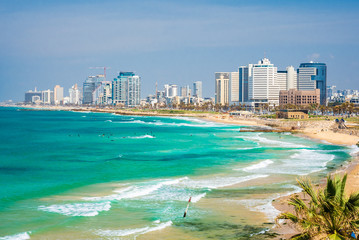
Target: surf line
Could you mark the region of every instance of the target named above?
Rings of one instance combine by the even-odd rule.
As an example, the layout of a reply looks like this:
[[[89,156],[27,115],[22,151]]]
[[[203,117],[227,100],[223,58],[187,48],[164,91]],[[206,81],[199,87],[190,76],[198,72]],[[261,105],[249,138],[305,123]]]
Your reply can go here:
[[[188,201],[187,207],[184,213],[183,218],[185,218],[186,217],[189,206],[189,205],[191,201],[191,196]]]

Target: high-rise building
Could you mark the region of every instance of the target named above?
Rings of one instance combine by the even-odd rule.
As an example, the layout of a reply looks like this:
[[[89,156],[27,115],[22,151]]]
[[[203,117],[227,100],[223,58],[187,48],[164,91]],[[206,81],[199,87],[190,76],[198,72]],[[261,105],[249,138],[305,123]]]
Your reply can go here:
[[[140,103],[140,77],[136,75],[132,72],[120,72],[117,78],[114,79],[112,83],[112,93],[113,103],[116,104],[120,104],[125,106],[130,107],[138,106]]]
[[[233,104],[238,104],[239,102],[239,72],[231,72],[230,75],[230,102]]]
[[[88,77],[83,84],[83,104],[93,104],[94,102],[93,96],[93,92],[94,92],[96,88],[97,80],[96,76],[88,76]]]
[[[294,68],[293,66],[288,66],[286,69],[287,74],[286,78],[287,78],[286,86],[286,90],[293,89],[297,89],[297,73]]]
[[[54,91],[52,91],[50,89],[42,91],[42,100],[44,104],[53,104],[54,102]]]
[[[61,104],[63,104],[64,96],[63,86],[62,88],[60,85],[56,85],[54,88],[54,102],[56,105]]]
[[[190,91],[191,93],[189,86],[190,85],[185,85],[187,86],[181,87],[181,97],[184,97],[185,98],[190,96]]]
[[[36,87],[34,91],[30,90],[26,92],[25,93],[25,102],[28,103],[35,103],[37,101],[42,99],[42,94],[39,90],[38,92]]]
[[[238,89],[239,97],[239,102],[249,102],[248,93],[248,81],[250,77],[251,77],[253,64],[249,64],[248,66],[243,66],[239,67],[238,71],[239,73],[239,86],[238,84],[239,91]]]
[[[203,97],[202,92],[202,81],[197,81],[193,83],[193,96],[200,99]]]
[[[263,58],[258,64],[254,64],[252,70],[252,75],[249,79],[248,84],[248,90],[249,100],[255,104],[264,103],[279,105],[279,91],[280,87],[277,81],[277,67],[270,63],[269,59]]]
[[[81,104],[81,94],[79,89],[78,88],[77,84],[73,85],[69,90],[69,102],[70,104],[74,104],[78,105]]]
[[[326,103],[326,93],[327,87],[326,83],[327,73],[327,68],[325,63],[317,63],[311,62],[309,63],[301,63],[298,70],[298,90],[310,90],[319,89],[320,91],[320,104],[325,105]]]
[[[218,104],[224,105],[229,104],[229,94],[230,96],[229,89],[230,73],[228,72],[216,72],[215,75],[215,103]]]

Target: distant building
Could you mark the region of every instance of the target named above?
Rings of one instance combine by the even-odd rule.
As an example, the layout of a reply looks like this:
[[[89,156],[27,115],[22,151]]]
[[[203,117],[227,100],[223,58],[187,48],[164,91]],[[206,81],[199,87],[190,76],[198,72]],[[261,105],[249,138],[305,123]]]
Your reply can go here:
[[[97,80],[96,76],[89,76],[85,81],[83,84],[83,98],[82,103],[85,104],[93,104],[94,102],[93,96],[93,92],[94,92],[96,88]]]
[[[187,85],[183,87],[181,87],[181,97],[186,98],[190,96],[191,94],[191,93],[190,89],[188,85]]]
[[[320,91],[320,104],[325,105],[326,103],[326,99],[327,85],[326,81],[327,75],[327,68],[325,63],[315,63],[311,62],[309,63],[301,63],[298,70],[298,90],[310,90],[319,89]]]
[[[61,104],[63,104],[64,96],[64,94],[63,87],[60,87],[60,85],[56,85],[54,88],[54,102],[56,105]]]
[[[239,72],[231,72],[230,75],[230,102],[233,104],[237,104],[238,106],[239,100]]]
[[[203,98],[202,89],[202,81],[197,81],[193,83],[193,97],[199,98],[199,99]]]
[[[238,71],[239,73],[239,77],[238,75],[239,81],[238,89],[239,97],[239,102],[243,103],[244,102],[249,102],[248,93],[248,83],[250,76],[251,78],[253,64],[249,64],[248,66],[243,66],[239,67]]]
[[[304,91],[304,90],[301,91],[299,90],[292,89],[287,91],[285,90],[281,90],[279,96],[279,104],[282,106],[287,104],[291,104],[300,106],[314,104],[320,104],[320,91],[319,89],[311,90]]]
[[[77,85],[78,84],[73,85],[69,90],[69,103],[72,104],[78,105],[81,104],[81,93]]]
[[[37,91],[36,87],[34,91],[30,90],[26,92],[25,93],[25,102],[28,103],[35,103],[37,101],[42,99],[42,93],[41,91]]]
[[[215,75],[215,103],[218,104],[224,105],[229,104],[229,98],[230,94],[229,92],[230,88],[229,87],[230,77],[230,73],[228,72],[216,72]]]
[[[44,104],[53,104],[54,102],[54,91],[52,91],[50,89],[42,91],[42,100]]]
[[[140,96],[141,90],[140,77],[136,75],[132,72],[120,72],[117,78],[114,79],[112,83],[112,92],[113,104],[119,104],[123,105],[127,107],[134,107],[140,105]]]

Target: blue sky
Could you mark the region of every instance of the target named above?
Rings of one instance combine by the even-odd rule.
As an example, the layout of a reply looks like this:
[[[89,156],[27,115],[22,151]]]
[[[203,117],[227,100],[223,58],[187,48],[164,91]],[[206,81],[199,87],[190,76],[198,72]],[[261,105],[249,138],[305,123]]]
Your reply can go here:
[[[111,67],[107,75],[110,80],[120,71],[134,71],[142,77],[142,98],[154,92],[156,80],[160,88],[167,83],[182,85],[191,85],[195,81],[203,81],[204,96],[214,96],[214,71],[236,71],[238,66],[257,62],[265,54],[282,71],[289,65],[298,67],[300,63],[312,60],[326,63],[328,67],[328,84],[343,89],[359,89],[357,69],[359,69],[359,1],[231,1],[165,1],[160,0],[138,1],[78,1],[0,0],[0,101],[11,99],[21,102],[24,98],[24,92],[37,86],[40,90],[52,88],[57,84],[64,86],[67,95],[67,88],[76,83],[81,85],[88,75],[100,74],[101,70],[88,69],[97,66],[107,66]]]

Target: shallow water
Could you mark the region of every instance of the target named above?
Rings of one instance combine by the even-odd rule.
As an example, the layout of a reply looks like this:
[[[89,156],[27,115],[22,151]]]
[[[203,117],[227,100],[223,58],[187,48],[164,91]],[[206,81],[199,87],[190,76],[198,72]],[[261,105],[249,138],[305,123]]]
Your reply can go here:
[[[14,108],[0,108],[0,155],[0,178],[2,185],[0,189],[0,239],[67,239],[72,238],[119,239],[265,239],[270,237],[266,231],[271,228],[277,212],[271,205],[272,199],[297,191],[295,180],[298,176],[322,177],[329,171],[350,158],[350,148],[315,142],[289,134],[240,132],[241,126],[227,125],[186,118],[121,116],[112,114],[51,111],[24,111]],[[182,217],[190,196],[192,200],[187,217]]]

